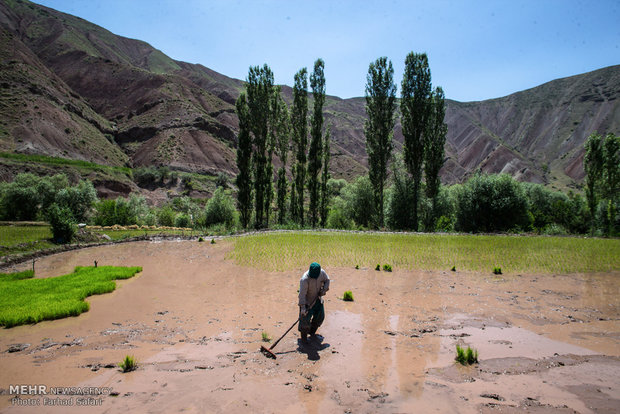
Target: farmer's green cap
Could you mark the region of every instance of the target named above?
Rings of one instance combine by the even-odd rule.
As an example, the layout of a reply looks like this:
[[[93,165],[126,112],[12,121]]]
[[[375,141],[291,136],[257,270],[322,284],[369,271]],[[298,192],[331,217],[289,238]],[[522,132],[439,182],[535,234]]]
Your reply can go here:
[[[319,263],[314,262],[310,265],[309,270],[309,277],[315,279],[319,277],[321,271],[321,267]]]

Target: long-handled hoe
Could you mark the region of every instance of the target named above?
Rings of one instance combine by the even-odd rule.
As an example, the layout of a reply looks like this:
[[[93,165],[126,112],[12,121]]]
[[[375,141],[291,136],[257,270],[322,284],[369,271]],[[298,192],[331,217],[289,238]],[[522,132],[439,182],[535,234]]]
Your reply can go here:
[[[275,354],[272,351],[277,345],[290,331],[299,321],[301,319],[301,315],[297,319],[283,335],[269,348],[264,347],[266,346],[261,345],[261,347],[260,351],[266,356],[275,359],[277,358]],[[316,300],[315,300],[310,307],[310,309],[313,307],[316,302]]]

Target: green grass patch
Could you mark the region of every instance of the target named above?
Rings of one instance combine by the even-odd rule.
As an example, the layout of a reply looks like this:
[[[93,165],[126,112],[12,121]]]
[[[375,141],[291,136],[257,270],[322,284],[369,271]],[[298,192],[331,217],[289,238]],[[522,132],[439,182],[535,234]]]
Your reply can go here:
[[[0,225],[0,245],[3,247],[13,247],[22,244],[26,244],[53,238],[50,225]]]
[[[466,350],[458,345],[456,345],[456,349],[457,353],[455,360],[463,365],[470,365],[474,363],[478,363],[478,351],[473,349],[468,346]]]
[[[137,367],[137,360],[132,356],[126,355],[124,359],[118,364],[124,373],[132,371],[136,369]]]
[[[0,283],[3,282],[13,281],[18,280],[29,279],[34,277],[34,272],[31,270],[26,270],[26,271],[11,273],[0,273]]]
[[[4,152],[0,152],[0,158],[10,159],[11,160],[30,163],[31,162],[55,166],[57,165],[77,167],[79,168],[98,171],[111,172],[119,172],[129,177],[131,176],[131,168],[125,167],[116,167],[103,165],[85,161],[57,157],[43,156],[45,155],[25,154]]]
[[[9,327],[78,315],[89,310],[89,304],[83,300],[88,296],[110,292],[116,289],[115,280],[130,278],[143,269],[139,267],[122,267],[102,266],[97,268],[91,267],[76,267],[73,273],[61,276],[41,279],[9,280],[0,279],[0,326]]]
[[[375,264],[385,261],[400,269],[411,270],[443,270],[457,265],[461,271],[487,272],[498,263],[502,263],[502,271],[509,273],[576,273],[607,272],[620,270],[620,239],[608,239],[573,237],[519,236],[412,234],[366,234],[327,232],[292,232],[264,234],[235,238],[234,249],[227,256],[238,264],[255,267],[269,271],[283,271],[302,268],[315,261],[320,262],[323,267],[353,267],[358,264],[362,267],[375,268]]]
[[[353,296],[352,291],[345,291],[343,295],[343,301],[354,301],[354,297]]]

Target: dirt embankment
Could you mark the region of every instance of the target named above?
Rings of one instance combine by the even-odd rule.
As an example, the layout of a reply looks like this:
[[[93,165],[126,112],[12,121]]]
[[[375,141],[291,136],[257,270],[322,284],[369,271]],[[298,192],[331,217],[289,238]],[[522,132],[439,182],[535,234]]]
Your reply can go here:
[[[77,402],[92,403],[88,412],[169,411],[212,412],[462,412],[612,412],[620,406],[620,321],[620,274],[572,275],[491,275],[442,272],[395,271],[391,274],[370,269],[327,268],[333,284],[326,298],[327,318],[316,340],[307,346],[300,345],[294,330],[276,346],[277,360],[268,359],[259,352],[262,331],[277,339],[296,318],[296,293],[302,268],[284,272],[268,272],[236,265],[226,258],[233,241],[221,241],[214,245],[189,241],[144,241],[76,250],[42,258],[37,262],[38,278],[69,273],[76,265],[140,265],[145,270],[136,277],[119,283],[116,292],[89,298],[91,309],[78,317],[0,330],[0,409],[4,412],[80,412]],[[15,384],[104,387],[106,395],[73,396],[72,407],[32,407],[21,405],[27,399],[61,403],[71,396],[21,395],[21,404],[8,390]],[[471,346],[479,351],[480,363],[469,368],[454,364],[455,344]],[[136,356],[140,368],[124,375],[116,366],[126,354]],[[346,290],[352,290],[356,301],[349,303],[337,299]]]

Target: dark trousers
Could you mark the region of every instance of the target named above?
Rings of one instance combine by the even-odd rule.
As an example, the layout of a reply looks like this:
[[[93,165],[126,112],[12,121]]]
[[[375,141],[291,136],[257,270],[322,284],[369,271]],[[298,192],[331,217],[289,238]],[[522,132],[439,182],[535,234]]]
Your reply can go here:
[[[305,316],[301,317],[299,322],[298,329],[302,335],[315,334],[317,330],[323,322],[325,317],[324,305],[319,299],[315,304],[308,312]]]

